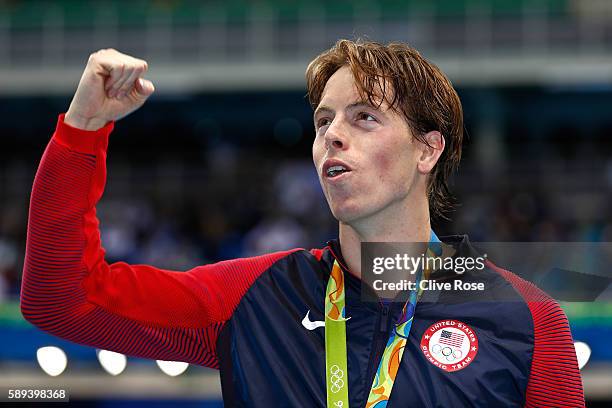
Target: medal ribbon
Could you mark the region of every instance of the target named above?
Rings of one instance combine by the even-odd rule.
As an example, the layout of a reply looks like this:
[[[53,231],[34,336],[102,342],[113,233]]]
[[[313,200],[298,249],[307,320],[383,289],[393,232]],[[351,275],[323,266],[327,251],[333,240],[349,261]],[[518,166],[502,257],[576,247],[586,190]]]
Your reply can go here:
[[[345,301],[344,274],[337,260],[335,260],[328,282],[325,301],[325,331],[327,408],[349,408],[346,332]],[[427,261],[425,270],[419,269],[415,281],[417,290],[412,291],[388,340],[377,370],[366,404],[366,408],[382,408],[387,406],[410,331],[417,302],[421,295],[420,281],[423,276],[428,277],[431,271],[427,267]],[[441,242],[432,230],[426,258],[441,256]]]
[[[327,407],[332,408],[348,408],[348,380],[346,338],[345,302],[344,275],[336,259],[333,265],[327,287],[325,302],[325,331],[326,365],[327,403]]]

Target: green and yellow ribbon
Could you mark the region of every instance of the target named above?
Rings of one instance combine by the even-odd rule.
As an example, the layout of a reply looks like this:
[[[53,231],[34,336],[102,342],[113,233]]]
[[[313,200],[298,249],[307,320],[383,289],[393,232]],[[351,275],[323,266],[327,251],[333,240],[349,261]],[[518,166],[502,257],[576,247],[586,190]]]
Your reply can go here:
[[[345,301],[344,274],[336,259],[328,281],[325,300],[325,330],[326,366],[327,408],[349,408],[346,330]],[[382,408],[386,407],[391,394],[412,324],[417,302],[421,295],[420,282],[423,276],[428,277],[431,271],[427,268],[418,270],[415,282],[417,289],[412,291],[388,340],[377,370],[366,404],[366,408]],[[441,242],[432,230],[429,245],[427,251],[427,258],[441,255]]]

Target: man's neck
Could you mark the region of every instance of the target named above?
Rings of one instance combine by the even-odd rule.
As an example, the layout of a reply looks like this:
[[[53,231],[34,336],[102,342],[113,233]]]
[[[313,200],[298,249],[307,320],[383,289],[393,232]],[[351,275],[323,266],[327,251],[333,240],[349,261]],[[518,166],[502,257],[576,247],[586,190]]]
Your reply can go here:
[[[429,242],[431,231],[428,204],[425,199],[424,201],[410,207],[389,208],[380,213],[354,223],[339,223],[339,231],[340,245],[343,257],[351,273],[361,279],[361,242]]]

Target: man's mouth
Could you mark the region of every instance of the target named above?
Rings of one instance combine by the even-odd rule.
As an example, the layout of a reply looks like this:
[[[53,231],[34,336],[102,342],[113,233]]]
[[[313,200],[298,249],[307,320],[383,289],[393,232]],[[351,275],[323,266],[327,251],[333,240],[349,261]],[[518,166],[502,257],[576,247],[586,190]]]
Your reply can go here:
[[[332,178],[337,176],[348,171],[350,171],[343,166],[337,165],[336,166],[332,166],[328,168],[326,174],[327,176]]]
[[[324,163],[323,170],[323,175],[327,178],[332,179],[340,176],[345,173],[350,172],[352,169],[348,165],[341,161],[336,159],[329,159]]]

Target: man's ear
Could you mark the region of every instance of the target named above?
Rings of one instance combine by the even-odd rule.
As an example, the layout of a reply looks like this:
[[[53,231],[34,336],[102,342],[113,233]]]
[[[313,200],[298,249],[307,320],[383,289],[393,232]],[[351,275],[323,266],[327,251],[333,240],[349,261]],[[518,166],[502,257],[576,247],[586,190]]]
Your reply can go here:
[[[430,131],[424,135],[424,140],[428,143],[421,143],[421,154],[418,160],[417,165],[418,171],[421,173],[426,174],[430,173],[439,159],[445,147],[445,140],[442,134],[438,131]]]

